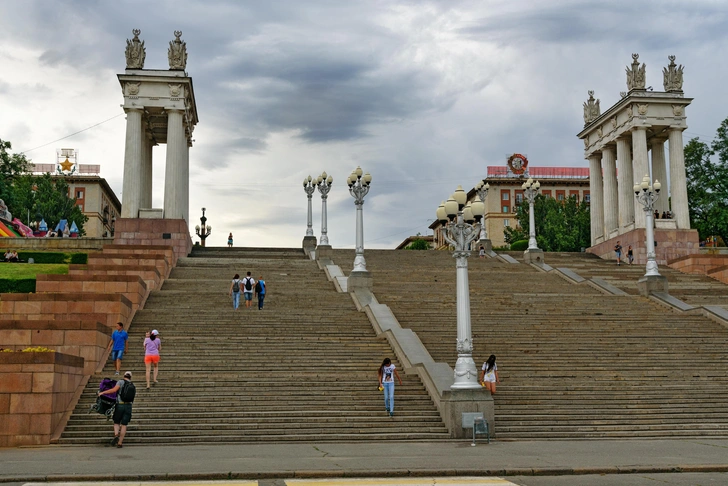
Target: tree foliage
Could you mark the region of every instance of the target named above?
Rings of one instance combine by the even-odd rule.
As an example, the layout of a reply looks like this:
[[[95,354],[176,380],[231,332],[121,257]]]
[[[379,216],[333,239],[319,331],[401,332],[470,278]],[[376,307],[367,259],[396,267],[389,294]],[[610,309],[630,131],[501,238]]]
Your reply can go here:
[[[23,206],[18,206],[13,189],[13,185],[18,178],[29,172],[30,164],[24,154],[12,154],[8,151],[12,149],[11,142],[0,140],[0,199],[3,199],[8,208],[11,213],[19,211]]]
[[[577,252],[584,248],[590,246],[590,220],[589,205],[584,201],[578,202],[576,197],[572,196],[564,201],[537,195],[534,205],[534,213],[536,225],[536,237],[539,248],[545,251],[556,251]],[[529,234],[529,205],[525,201],[517,207],[516,214],[519,224],[525,235]]]
[[[701,240],[711,236],[719,236],[724,240],[728,240],[728,193],[728,117],[721,124],[717,130],[715,139],[709,145],[696,138],[690,140],[684,149],[687,181],[687,189],[691,227],[697,229]]]
[[[421,238],[415,238],[409,245],[405,247],[405,249],[410,250],[426,250],[430,249],[430,247],[429,243],[425,240]]]

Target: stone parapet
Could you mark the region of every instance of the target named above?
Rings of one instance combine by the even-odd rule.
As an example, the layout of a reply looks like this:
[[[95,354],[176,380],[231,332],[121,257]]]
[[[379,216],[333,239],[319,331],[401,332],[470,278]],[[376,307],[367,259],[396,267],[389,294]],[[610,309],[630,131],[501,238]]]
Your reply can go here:
[[[118,265],[122,267],[152,265],[156,266],[162,278],[167,278],[171,269],[164,253],[160,252],[130,253],[114,253],[101,252],[88,254],[88,265]]]
[[[132,254],[163,253],[170,269],[174,266],[176,260],[174,251],[172,247],[167,245],[126,245],[108,244],[103,247],[103,254],[116,255],[120,254],[127,255]]]
[[[111,275],[103,274],[99,275],[61,274],[41,274],[36,276],[36,293],[119,293],[124,295],[133,305],[135,309],[142,307],[149,293],[148,288],[144,280],[139,275]]]
[[[23,294],[7,293],[0,295],[0,319],[16,320],[20,319],[33,320],[82,320],[94,322],[100,322],[113,329],[117,322],[123,322],[127,327],[132,315],[132,304],[124,295],[103,293],[61,293]]]
[[[163,279],[156,265],[134,265],[122,266],[113,264],[105,265],[93,265],[71,264],[69,267],[69,275],[82,275],[86,276],[103,275],[107,276],[120,275],[126,275],[139,276],[145,283],[149,291],[154,290],[159,288]]]
[[[41,237],[39,238],[0,238],[0,248],[8,248],[16,250],[35,251],[57,251],[68,252],[99,251],[107,244],[113,241],[113,238],[47,238]]]
[[[175,257],[174,265],[180,256],[187,256],[193,247],[187,223],[184,219],[153,219],[131,218],[122,218],[116,220],[114,245],[143,245],[166,246],[172,247]]]
[[[669,261],[698,252],[699,248],[699,239],[697,230],[689,229],[656,229],[654,231],[656,245],[655,249],[657,262],[660,265],[666,265]],[[622,259],[626,262],[628,246],[632,246],[635,260],[634,264],[642,265],[647,263],[646,234],[645,228],[637,228],[614,237],[591,247],[586,251],[604,259],[611,260],[615,259],[614,247],[618,240],[623,248]]]
[[[668,266],[684,273],[699,274],[706,275],[716,279],[724,283],[728,283],[728,255],[722,254],[692,254],[668,261]]]
[[[0,441],[0,447],[49,444],[51,436],[66,413],[72,409],[74,396],[84,376],[84,358],[56,352],[38,353],[34,352],[16,353],[0,353]]]
[[[79,320],[17,320],[0,320],[0,342],[3,348],[17,351],[30,347],[42,346],[51,348],[60,353],[83,358],[84,362],[83,374],[89,375],[94,373],[98,365],[103,358],[109,342],[112,330],[103,323]]]

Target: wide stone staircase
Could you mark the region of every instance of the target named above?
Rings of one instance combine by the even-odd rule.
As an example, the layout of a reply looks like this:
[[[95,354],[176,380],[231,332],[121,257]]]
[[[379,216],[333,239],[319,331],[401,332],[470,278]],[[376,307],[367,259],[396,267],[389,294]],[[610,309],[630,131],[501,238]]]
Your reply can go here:
[[[619,296],[607,295],[587,284],[573,284],[554,272],[545,273],[524,263],[513,264],[495,259],[479,259],[476,255],[468,260],[475,360],[479,368],[490,354],[496,355],[502,381],[495,396],[495,429],[499,439],[714,437],[728,437],[728,328],[699,315],[680,313],[638,295]],[[389,305],[402,326],[416,332],[435,360],[456,365],[456,305],[455,262],[448,251],[369,251],[365,254],[378,302]],[[620,266],[578,254],[560,255],[546,253],[546,262],[555,267],[565,266],[586,277],[599,275],[627,291],[634,287],[644,268]],[[715,296],[725,295],[727,286],[666,269],[672,290],[707,284]],[[351,250],[336,250],[332,259],[348,273],[354,256]]]
[[[433,440],[449,438],[449,434],[425,388],[416,375],[402,373],[403,385],[396,388],[395,416],[391,419],[384,410],[382,395],[377,389],[377,370],[384,356],[399,364],[385,339],[377,338],[365,314],[357,311],[349,295],[337,293],[322,271],[299,250],[210,248],[194,250],[191,256],[181,259],[161,288],[152,292],[144,309],[137,312],[129,332],[129,348],[123,363],[123,370],[133,370],[137,393],[126,443],[196,443],[321,440]],[[111,424],[100,415],[87,413],[101,379],[113,376],[113,366],[109,363],[102,373],[91,377],[59,442],[66,444],[100,443],[111,438]],[[241,297],[241,308],[234,312],[228,293],[234,273],[263,275],[269,290],[263,311],[245,309]],[[145,331],[158,329],[162,343],[159,384],[147,391],[144,378],[143,343]]]

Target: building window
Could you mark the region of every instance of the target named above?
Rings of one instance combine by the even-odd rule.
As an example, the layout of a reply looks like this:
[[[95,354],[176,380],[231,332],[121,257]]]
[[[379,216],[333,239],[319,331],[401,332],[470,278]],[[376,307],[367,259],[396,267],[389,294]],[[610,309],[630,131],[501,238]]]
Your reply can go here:
[[[565,191],[561,191],[557,190],[556,193],[556,199],[559,201],[564,201],[566,196],[565,195]]]
[[[540,193],[546,198],[551,198],[552,196],[551,190],[544,190]]]
[[[571,190],[569,194],[569,197],[575,197],[577,202],[579,202],[580,199],[578,190]]]
[[[510,199],[510,191],[502,191],[502,200],[505,201],[509,201]]]
[[[81,191],[76,191],[76,198],[79,199],[83,199],[84,195],[84,193],[81,189]]]
[[[588,204],[590,204],[590,193],[589,195],[588,193],[584,195],[584,201]]]
[[[504,222],[504,227],[509,227],[510,225],[509,219],[505,219],[503,220]]]
[[[515,195],[515,200],[516,204],[521,204],[523,201],[523,194],[517,192]]]
[[[510,211],[510,206],[505,205],[503,206],[502,207],[502,212],[505,213],[509,213]]]

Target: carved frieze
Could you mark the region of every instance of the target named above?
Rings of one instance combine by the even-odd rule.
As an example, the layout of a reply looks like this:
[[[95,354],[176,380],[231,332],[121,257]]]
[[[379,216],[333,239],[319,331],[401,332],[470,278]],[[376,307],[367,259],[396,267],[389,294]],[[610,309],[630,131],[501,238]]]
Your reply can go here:
[[[135,96],[139,94],[140,86],[141,82],[127,82],[126,85],[126,94],[131,96]]]
[[[466,338],[466,339],[461,340],[457,340],[457,350],[458,354],[471,354],[473,349],[471,340]]]
[[[618,118],[614,117],[609,121],[611,121],[611,125],[612,131],[616,130],[617,126],[617,119]]]
[[[639,58],[639,54],[632,54],[633,61],[631,67],[626,68],[628,90],[637,89],[644,90],[646,85],[646,66],[643,62],[640,67],[638,60]]]
[[[632,121],[632,120],[634,116],[634,105],[630,105],[628,108],[627,114],[628,116],[628,121]]]
[[[600,100],[594,98],[594,91],[589,89],[588,93],[589,97],[587,101],[583,104],[584,112],[584,121],[585,125],[590,123],[600,116]]]
[[[603,127],[601,126],[600,125],[597,129],[597,135],[600,140],[603,139]]]
[[[180,84],[169,84],[170,94],[171,97],[179,97],[182,91],[182,85]]]
[[[638,114],[641,116],[643,116],[647,114],[648,108],[648,104],[644,103],[646,104],[637,104]]]
[[[620,97],[623,98],[625,98],[627,96],[627,92],[623,91],[620,92]]]
[[[684,108],[683,105],[672,105],[672,108],[674,116],[679,117],[683,116],[684,112]]]
[[[670,63],[667,68],[663,68],[663,85],[666,92],[677,91],[682,93],[683,75],[683,65],[676,66],[675,61],[675,56],[673,55],[668,56]]]
[[[126,59],[126,69],[143,69],[145,58],[145,52],[144,41],[140,41],[139,36],[141,29],[133,29],[132,32],[134,36],[132,40],[127,39],[127,45],[125,53]]]

